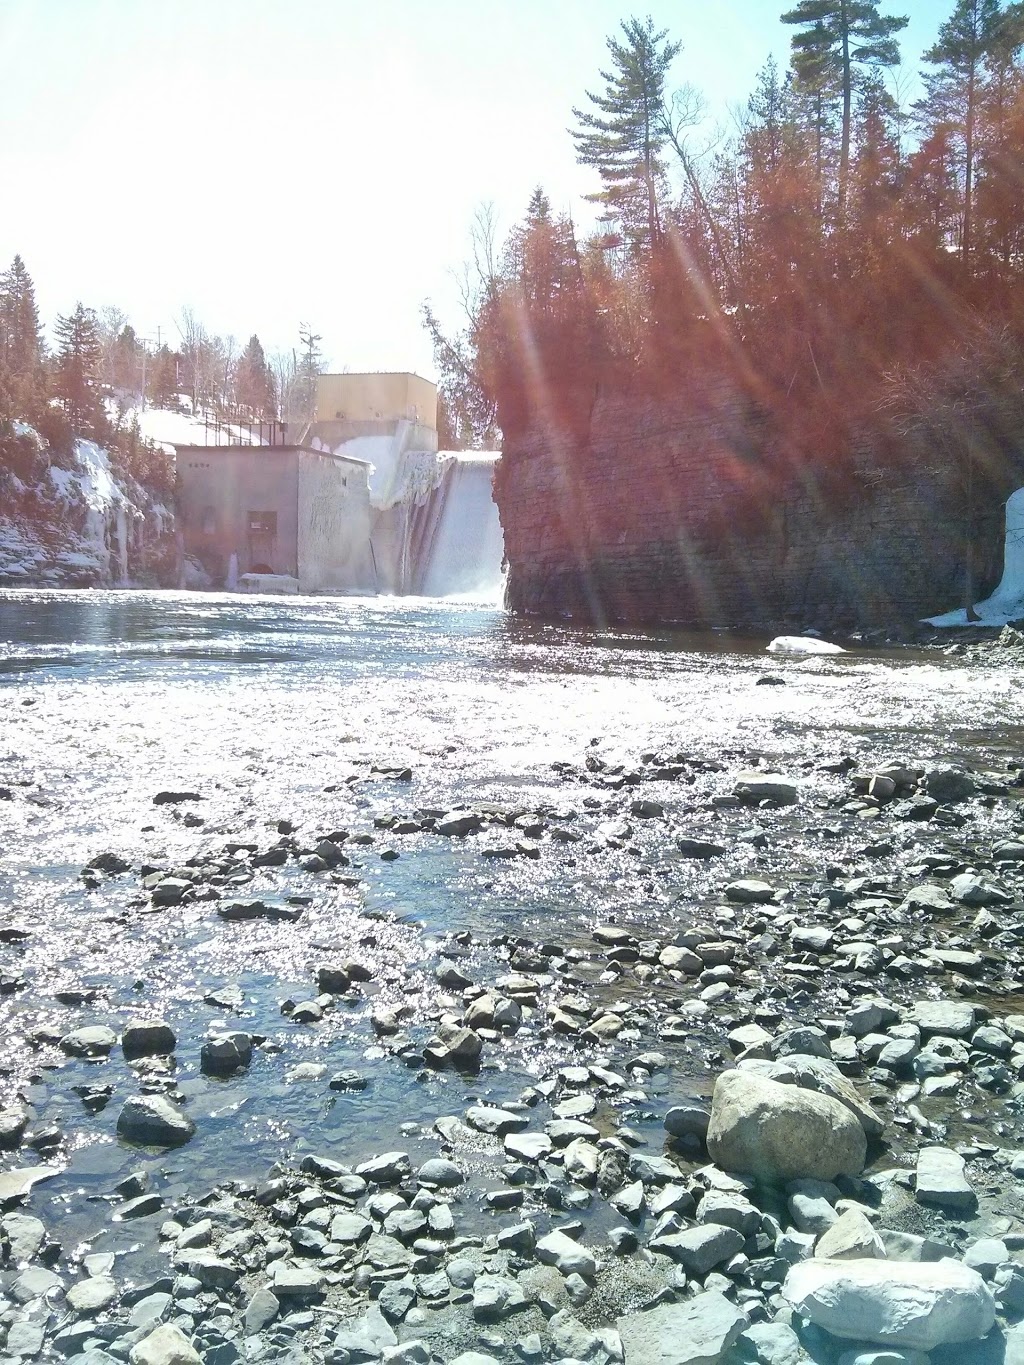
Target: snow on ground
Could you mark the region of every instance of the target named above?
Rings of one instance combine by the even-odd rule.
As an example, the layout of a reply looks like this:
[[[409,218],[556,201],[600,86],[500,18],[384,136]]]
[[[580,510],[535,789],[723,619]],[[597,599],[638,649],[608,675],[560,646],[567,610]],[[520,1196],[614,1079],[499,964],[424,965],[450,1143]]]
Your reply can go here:
[[[1006,523],[1003,574],[999,585],[990,597],[974,606],[972,617],[962,608],[927,619],[927,623],[937,627],[953,627],[977,624],[1001,626],[1024,618],[1024,487],[1012,493],[1006,504]]]
[[[219,445],[260,444],[257,425],[251,435],[247,425],[227,424],[218,425],[212,415],[205,419],[203,412],[173,411],[153,407],[137,408],[127,410],[126,419],[130,422],[133,417],[137,418],[142,436],[172,453],[174,445]]]

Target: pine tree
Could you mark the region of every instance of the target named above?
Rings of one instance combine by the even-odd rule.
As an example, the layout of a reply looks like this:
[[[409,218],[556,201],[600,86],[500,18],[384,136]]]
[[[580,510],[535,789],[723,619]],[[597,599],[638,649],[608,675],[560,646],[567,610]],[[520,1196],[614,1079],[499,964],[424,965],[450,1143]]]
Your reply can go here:
[[[147,380],[147,396],[155,407],[174,409],[178,403],[178,382],[179,358],[164,343],[152,358],[148,367]]]
[[[830,74],[837,76],[842,102],[841,144],[838,183],[838,203],[840,218],[844,214],[848,189],[853,107],[854,67],[866,65],[874,67],[899,65],[900,55],[895,35],[908,24],[908,17],[883,17],[877,4],[867,0],[799,0],[794,8],[782,14],[781,22],[802,28],[792,39],[794,68],[799,80],[826,80]]]
[[[1010,33],[1019,31],[1009,26],[1000,0],[957,0],[953,13],[947,22],[940,27],[937,43],[925,53],[923,60],[938,69],[925,75],[927,94],[917,107],[922,118],[931,129],[943,125],[955,132],[962,150],[962,207],[960,223],[960,254],[965,270],[970,270],[974,243],[974,194],[977,159],[977,132],[985,91],[986,65],[990,58],[1002,53]]]
[[[33,282],[20,255],[15,255],[10,267],[0,278],[0,381],[7,395],[6,400],[13,416],[34,420],[39,414],[45,402],[43,358],[43,349]]]
[[[235,370],[235,386],[236,404],[241,414],[252,421],[272,421],[276,412],[276,400],[274,379],[257,335],[253,333],[237,362]]]
[[[600,74],[606,85],[603,93],[586,92],[596,112],[572,109],[579,128],[573,133],[578,161],[597,170],[604,187],[587,198],[604,206],[606,221],[619,224],[634,250],[654,251],[662,236],[657,192],[664,173],[660,158],[665,139],[665,79],[670,65],[682,48],[680,43],[667,41],[667,30],[655,31],[651,18],[642,21],[633,17],[621,24],[623,39],[611,37],[606,41],[614,66]]]
[[[100,394],[95,382],[102,355],[100,331],[95,312],[78,303],[72,315],[58,316],[54,329],[59,344],[56,357],[56,392],[61,401],[70,426],[76,435],[100,435],[105,425]]]

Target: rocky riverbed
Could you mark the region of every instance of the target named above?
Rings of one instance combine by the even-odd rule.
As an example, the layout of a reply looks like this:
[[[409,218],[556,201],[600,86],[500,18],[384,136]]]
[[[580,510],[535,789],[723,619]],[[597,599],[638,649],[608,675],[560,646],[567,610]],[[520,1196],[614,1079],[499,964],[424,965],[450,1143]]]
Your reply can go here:
[[[280,665],[269,671],[263,698],[232,696],[246,723],[226,738],[222,697],[216,733],[151,671],[146,704],[116,675],[103,678],[104,714],[71,741],[67,705],[96,699],[65,674],[18,676],[3,717],[4,910],[0,916],[5,1106],[0,1116],[4,1349],[8,1358],[106,1361],[699,1362],[943,1365],[957,1356],[997,1361],[1019,1351],[1024,1304],[1024,762],[1014,729],[984,730],[973,679],[940,671],[953,710],[900,713],[899,748],[873,728],[880,693],[843,712],[857,660],[763,661],[750,651],[695,677],[645,657],[606,713],[555,715],[549,678],[532,678],[542,740],[499,727],[523,715],[513,676],[486,702],[497,758],[459,708],[464,675],[445,674],[449,711],[423,679],[416,733],[372,735],[353,698],[328,678],[284,737],[270,732]],[[715,686],[729,695],[732,718],[710,736],[700,700]],[[178,752],[133,733],[150,707],[152,739],[174,713]],[[651,703],[676,692],[694,704],[662,716]],[[773,718],[752,747],[743,731],[753,712]]]

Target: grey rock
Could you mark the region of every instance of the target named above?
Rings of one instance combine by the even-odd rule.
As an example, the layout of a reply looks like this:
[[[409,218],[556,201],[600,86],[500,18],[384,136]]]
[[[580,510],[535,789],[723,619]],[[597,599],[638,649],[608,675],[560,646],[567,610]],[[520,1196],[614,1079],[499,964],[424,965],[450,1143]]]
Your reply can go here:
[[[742,904],[757,904],[770,902],[773,898],[775,891],[771,885],[758,879],[741,879],[726,886],[724,894],[727,900]]]
[[[132,1365],[202,1365],[202,1358],[185,1334],[177,1326],[170,1324],[161,1324],[136,1344],[131,1350],[129,1356]]]
[[[737,1349],[743,1360],[752,1360],[755,1365],[810,1365],[810,1358],[792,1327],[781,1321],[754,1323],[744,1330],[737,1343]]]
[[[706,1146],[714,1162],[727,1170],[743,1172],[765,1180],[786,1181],[808,1177],[829,1180],[840,1174],[859,1175],[863,1168],[866,1154],[866,1138],[861,1124],[846,1106],[830,1096],[780,1084],[740,1070],[722,1073],[716,1081]]]
[[[214,1075],[226,1075],[249,1065],[252,1056],[253,1042],[251,1035],[244,1031],[218,1029],[211,1032],[202,1045],[200,1057],[203,1072]]]
[[[671,1136],[678,1138],[693,1137],[705,1141],[710,1121],[710,1111],[705,1107],[693,1104],[674,1106],[667,1111],[664,1118],[664,1127]]]
[[[122,1031],[121,1044],[123,1054],[128,1060],[146,1056],[167,1055],[173,1053],[176,1043],[175,1034],[169,1025],[163,1019],[137,1019],[129,1022]]]
[[[123,1106],[117,1121],[117,1135],[130,1141],[148,1145],[172,1147],[185,1143],[195,1134],[196,1126],[179,1107],[165,1097],[156,1095],[142,1095],[129,1098]]]
[[[314,1267],[278,1261],[273,1266],[272,1291],[279,1300],[285,1299],[315,1297],[322,1293],[324,1285],[324,1278]]]
[[[650,1250],[664,1254],[683,1266],[688,1273],[702,1277],[710,1270],[730,1259],[742,1250],[744,1243],[744,1236],[733,1228],[718,1224],[706,1224],[676,1232],[671,1232],[653,1236],[649,1243]]]
[[[798,797],[798,785],[781,774],[758,770],[745,770],[738,773],[733,793],[743,804],[756,805],[766,800],[778,805],[789,805],[796,804]]]
[[[84,1279],[73,1285],[67,1292],[66,1299],[69,1306],[75,1311],[81,1314],[89,1314],[97,1312],[109,1306],[117,1297],[118,1291],[115,1282],[108,1276],[97,1276]]]
[[[682,1304],[664,1304],[645,1312],[633,1313],[618,1319],[616,1325],[625,1353],[625,1365],[716,1365],[748,1325],[745,1315],[722,1294],[709,1290]]]
[[[60,1039],[60,1045],[63,1051],[71,1056],[87,1058],[107,1056],[117,1043],[117,1036],[109,1027],[97,1025],[82,1027],[71,1031]]]
[[[536,1247],[536,1253],[538,1260],[545,1264],[554,1265],[564,1276],[574,1272],[591,1278],[596,1272],[596,1261],[592,1254],[572,1238],[559,1230],[555,1230],[539,1240]]]
[[[246,1337],[257,1335],[277,1317],[280,1310],[280,1302],[271,1290],[265,1286],[261,1286],[255,1290],[245,1308],[243,1315],[244,1333]]]
[[[15,1264],[23,1264],[33,1259],[44,1241],[46,1233],[45,1227],[41,1220],[32,1216],[9,1212],[3,1219],[0,1226],[10,1245],[10,1260]]]
[[[955,1261],[916,1264],[874,1260],[827,1261],[810,1259],[790,1268],[782,1292],[794,1310],[837,1337],[890,1346],[928,1351],[943,1344],[970,1341],[985,1336],[995,1322],[995,1304],[991,1293],[978,1273]]]
[[[822,1234],[814,1248],[814,1257],[821,1259],[845,1260],[870,1258],[881,1259],[887,1254],[884,1243],[867,1217],[856,1208],[848,1208],[838,1218],[833,1225]]]
[[[918,1202],[944,1206],[962,1210],[971,1210],[977,1205],[977,1197],[966,1178],[964,1159],[951,1149],[939,1146],[927,1146],[919,1150],[916,1170],[915,1185]]]
[[[407,1152],[391,1151],[369,1159],[355,1167],[355,1174],[373,1184],[383,1185],[396,1184],[411,1177],[411,1164]]]
[[[976,794],[976,786],[972,778],[962,771],[951,767],[941,766],[927,770],[925,777],[925,788],[929,796],[945,805],[962,803]]]
[[[998,1238],[983,1238],[969,1246],[962,1257],[964,1264],[977,1271],[987,1279],[991,1279],[999,1267],[1012,1259],[1005,1242]]]
[[[493,1106],[480,1105],[470,1107],[466,1112],[466,1122],[478,1131],[503,1137],[510,1133],[520,1132],[527,1128],[529,1121],[528,1115],[519,1114]]]
[[[27,1303],[34,1299],[53,1294],[63,1293],[64,1285],[62,1278],[52,1271],[39,1266],[24,1270],[14,1281],[9,1292],[18,1303]]]
[[[493,1274],[479,1274],[473,1283],[473,1314],[479,1320],[502,1319],[511,1313],[525,1307],[528,1301],[525,1294],[516,1280],[510,1277]]]
[[[419,1169],[416,1176],[418,1183],[436,1186],[443,1188],[452,1188],[465,1182],[465,1174],[452,1162],[439,1157],[426,1161]]]
[[[962,873],[952,878],[950,885],[950,893],[955,900],[962,904],[975,907],[1012,904],[1014,897],[1002,888],[971,873]]]

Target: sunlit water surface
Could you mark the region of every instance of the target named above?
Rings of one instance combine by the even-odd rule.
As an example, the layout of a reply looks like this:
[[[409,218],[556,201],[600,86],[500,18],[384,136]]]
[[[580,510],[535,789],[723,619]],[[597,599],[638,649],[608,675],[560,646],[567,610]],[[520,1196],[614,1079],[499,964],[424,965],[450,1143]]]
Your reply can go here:
[[[504,933],[526,933],[539,942],[588,941],[592,924],[615,913],[664,932],[678,897],[701,890],[705,869],[667,867],[655,878],[658,829],[638,831],[647,871],[623,852],[589,862],[546,842],[537,861],[484,862],[477,841],[379,837],[351,870],[359,885],[341,886],[289,870],[262,873],[245,894],[292,892],[312,898],[301,924],[221,924],[209,903],[153,913],[136,877],[139,865],[170,866],[235,838],[270,845],[280,820],[291,820],[301,837],[341,828],[372,830],[374,817],[487,802],[575,818],[589,789],[563,783],[552,764],[581,763],[589,751],[635,757],[648,750],[722,759],[726,769],[684,789],[650,790],[678,825],[709,796],[730,790],[729,773],[760,754],[797,774],[846,753],[860,759],[982,757],[999,766],[1024,752],[1020,682],[1011,670],[969,668],[937,655],[866,653],[789,660],[764,654],[765,641],[706,635],[598,633],[516,620],[494,607],[415,599],[339,600],[102,592],[0,592],[0,805],[0,928],[17,923],[32,933],[25,943],[0,943],[0,972],[23,985],[0,999],[7,1101],[23,1086],[41,1123],[56,1122],[69,1138],[67,1174],[47,1186],[67,1222],[67,1237],[106,1246],[108,1210],[91,1202],[141,1159],[113,1136],[120,1101],[140,1084],[123,1062],[53,1064],[60,1054],[24,1043],[33,1031],[161,1013],[178,1033],[177,1078],[200,1130],[185,1152],[142,1159],[167,1197],[234,1175],[258,1176],[279,1156],[314,1147],[351,1160],[399,1144],[398,1125],[460,1110],[469,1094],[511,1095],[546,1066],[545,1046],[507,1048],[476,1081],[445,1074],[418,1079],[377,1047],[366,1018],[372,999],[339,1008],[320,1029],[299,1029],[280,1015],[281,1000],[314,996],[311,971],[327,945],[386,964],[370,991],[408,993],[418,980],[428,998],[442,935],[466,928],[484,942]],[[199,1075],[199,1044],[216,1012],[202,997],[230,982],[246,994],[238,1024],[268,1038],[249,1074],[221,1083]],[[354,1097],[287,1080],[288,1069],[306,1058],[365,1071],[372,1086]],[[134,871],[89,890],[79,876],[88,859],[111,849],[131,860]],[[110,1084],[114,1098],[99,1114],[86,1113],[72,1086]],[[162,790],[196,791],[201,804],[153,806]],[[68,1009],[55,996],[67,987],[96,990],[92,1002]],[[411,783],[371,774],[371,767],[412,768]],[[627,808],[633,792],[602,801],[605,819]],[[501,970],[476,955],[480,980]],[[758,686],[765,673],[785,679],[785,686]],[[736,853],[731,875],[756,855]]]

